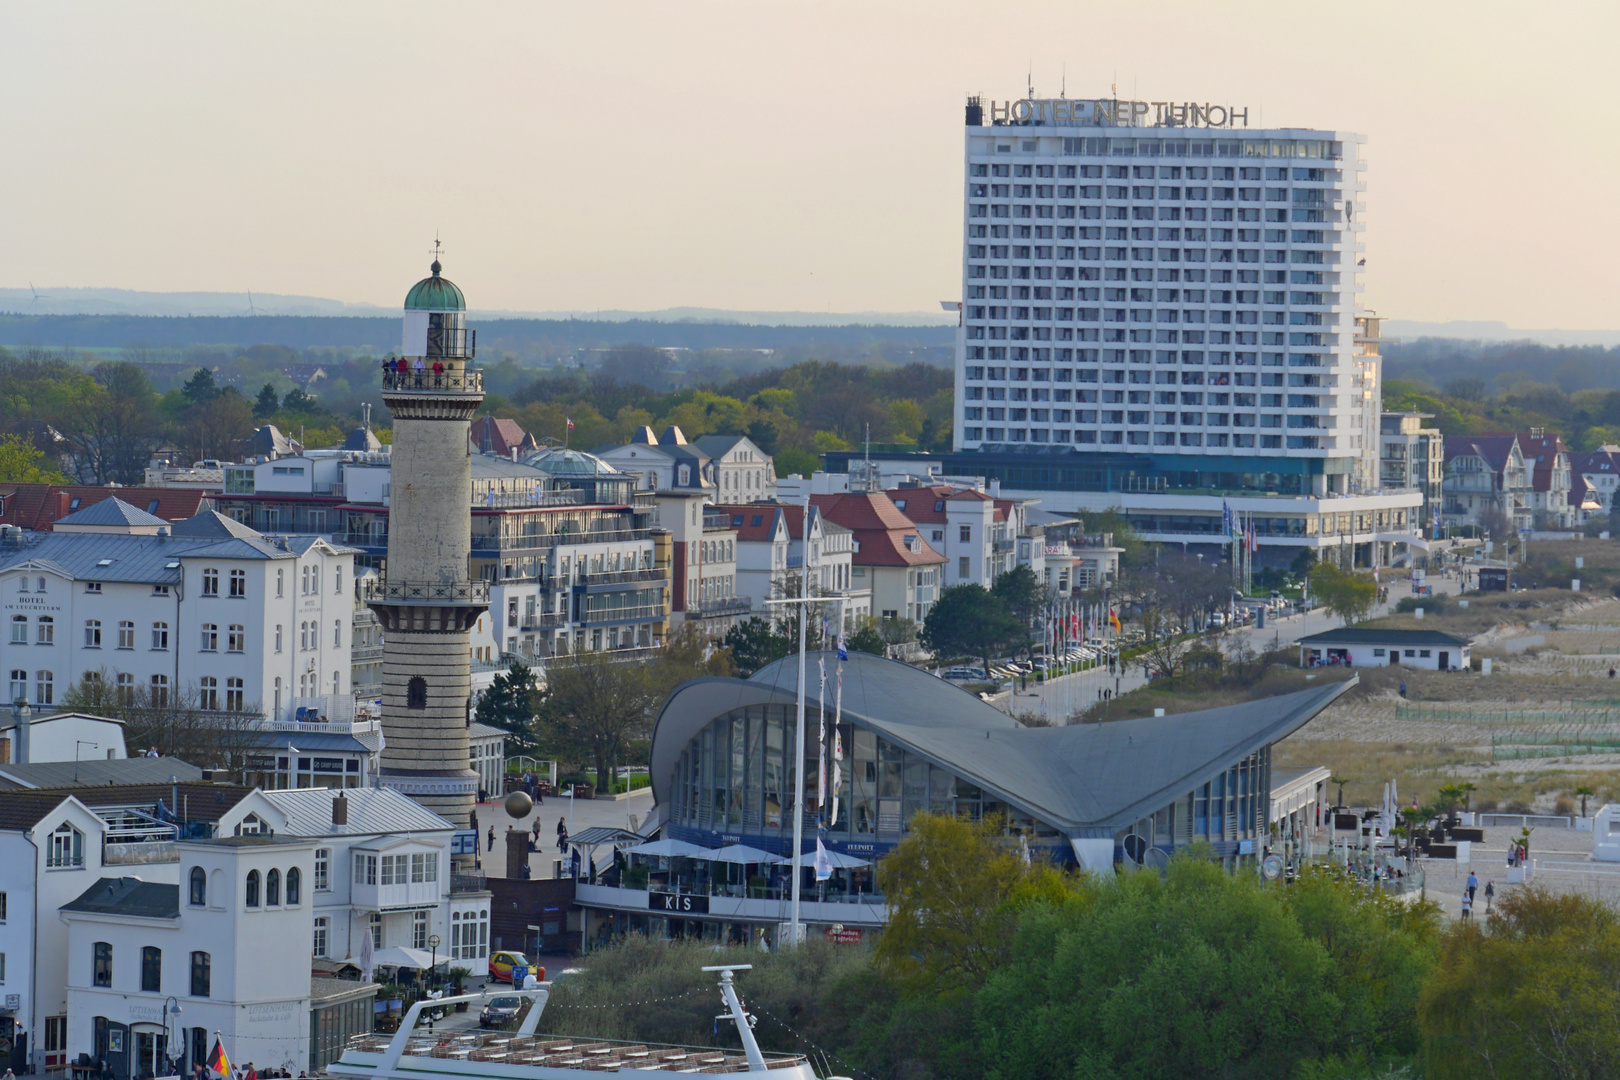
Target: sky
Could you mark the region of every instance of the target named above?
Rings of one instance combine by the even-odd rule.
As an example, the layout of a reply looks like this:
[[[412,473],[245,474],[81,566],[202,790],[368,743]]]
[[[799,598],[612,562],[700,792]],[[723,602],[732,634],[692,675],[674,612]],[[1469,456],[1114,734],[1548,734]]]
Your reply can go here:
[[[1252,123],[1357,131],[1367,135],[1365,303],[1387,317],[1415,320],[1501,320],[1518,327],[1620,328],[1611,286],[1620,219],[1611,206],[1620,153],[1615,111],[1620,72],[1612,62],[1620,5],[1593,3],[1135,3],[661,2],[445,2],[108,3],[0,0],[1,287],[285,292],[397,307],[442,237],[445,268],[477,310],[655,310],[674,306],[814,312],[927,312],[960,293],[964,95],[1021,98],[1032,76],[1038,96],[1119,96],[1248,105]]]

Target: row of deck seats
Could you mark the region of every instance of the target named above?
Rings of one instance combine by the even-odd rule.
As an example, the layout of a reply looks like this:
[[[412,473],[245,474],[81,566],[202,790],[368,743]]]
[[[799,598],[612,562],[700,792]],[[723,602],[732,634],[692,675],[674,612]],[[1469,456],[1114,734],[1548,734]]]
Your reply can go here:
[[[451,1058],[525,1066],[543,1066],[600,1071],[672,1071],[684,1073],[715,1073],[748,1072],[747,1057],[715,1051],[649,1047],[643,1044],[625,1044],[491,1033],[433,1037],[415,1037],[407,1044],[406,1055]],[[361,1052],[382,1054],[387,1048],[388,1040],[362,1037],[353,1048]],[[793,1055],[768,1058],[768,1068],[789,1068],[802,1063],[802,1057]]]

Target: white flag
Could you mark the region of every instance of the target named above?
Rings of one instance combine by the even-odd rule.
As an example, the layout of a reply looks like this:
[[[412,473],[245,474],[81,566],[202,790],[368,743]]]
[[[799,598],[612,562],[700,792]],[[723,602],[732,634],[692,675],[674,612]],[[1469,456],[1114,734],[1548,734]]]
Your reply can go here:
[[[831,877],[833,868],[829,855],[818,832],[816,840],[816,849],[814,863],[816,880],[824,881]]]

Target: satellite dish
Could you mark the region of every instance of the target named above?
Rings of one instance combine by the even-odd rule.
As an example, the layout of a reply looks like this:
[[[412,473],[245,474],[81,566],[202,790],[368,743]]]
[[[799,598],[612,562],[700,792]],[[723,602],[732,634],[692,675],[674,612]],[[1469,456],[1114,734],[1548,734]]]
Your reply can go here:
[[[1147,840],[1140,836],[1133,834],[1126,837],[1122,845],[1127,858],[1132,862],[1141,865],[1149,847]]]

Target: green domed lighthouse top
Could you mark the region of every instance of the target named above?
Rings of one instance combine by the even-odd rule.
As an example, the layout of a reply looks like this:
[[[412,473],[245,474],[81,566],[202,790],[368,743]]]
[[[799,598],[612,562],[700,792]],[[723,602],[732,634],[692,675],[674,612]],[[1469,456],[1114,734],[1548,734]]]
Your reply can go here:
[[[466,307],[462,291],[452,282],[441,276],[441,265],[436,258],[431,265],[431,276],[423,279],[411,288],[404,302],[404,310],[443,311],[464,311]]]

